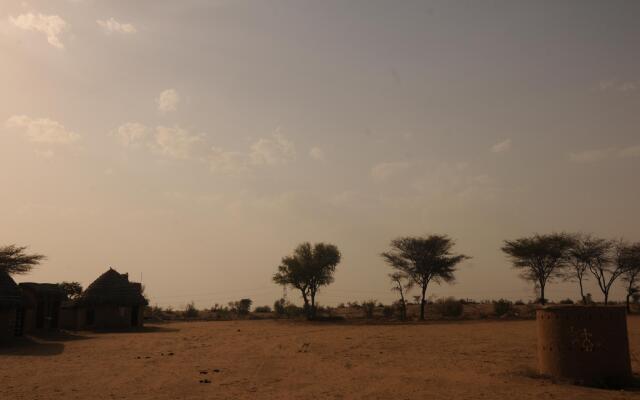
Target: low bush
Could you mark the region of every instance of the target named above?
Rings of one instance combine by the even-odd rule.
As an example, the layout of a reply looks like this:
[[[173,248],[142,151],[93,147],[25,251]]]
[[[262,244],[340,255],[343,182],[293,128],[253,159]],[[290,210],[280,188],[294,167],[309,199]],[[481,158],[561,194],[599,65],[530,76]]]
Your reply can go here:
[[[497,316],[502,317],[500,316],[506,315],[512,312],[513,305],[511,301],[504,299],[500,299],[498,300],[493,302],[494,312]]]
[[[259,313],[271,313],[272,311],[271,307],[270,307],[266,305],[264,306],[259,306],[254,309],[254,312]]]
[[[462,316],[464,306],[462,302],[452,297],[447,297],[449,298],[440,299],[434,304],[437,311],[439,313],[444,317],[458,317]]]
[[[200,313],[198,309],[195,306],[195,304],[192,300],[191,302],[187,304],[183,315],[184,315],[185,318],[189,318],[193,319],[198,317]]]
[[[369,319],[373,318],[374,313],[376,306],[376,300],[368,300],[362,302],[361,305],[363,309],[365,318]]]

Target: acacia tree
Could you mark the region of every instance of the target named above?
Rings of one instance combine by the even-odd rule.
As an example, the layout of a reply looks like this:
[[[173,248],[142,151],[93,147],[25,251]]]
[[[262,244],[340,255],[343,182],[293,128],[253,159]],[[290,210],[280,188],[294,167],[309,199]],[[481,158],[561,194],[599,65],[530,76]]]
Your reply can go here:
[[[583,305],[588,303],[583,288],[583,283],[588,277],[588,273],[590,266],[598,262],[603,256],[603,252],[606,252],[604,240],[596,238],[589,235],[579,233],[572,235],[573,242],[567,253],[567,263],[571,270],[567,275],[567,279],[577,281],[579,285],[580,293]]]
[[[70,282],[64,281],[57,284],[64,292],[67,296],[69,298],[73,300],[79,298],[81,295],[83,290],[82,285],[78,282]]]
[[[539,286],[540,292],[540,303],[546,304],[545,291],[546,285],[554,279],[563,276],[563,271],[567,264],[568,252],[574,242],[573,238],[569,235],[564,233],[554,233],[543,235],[537,234],[531,237],[525,237],[513,240],[505,240],[504,245],[501,249],[508,256],[512,263],[513,267],[522,271],[521,277],[526,280],[532,281]]]
[[[27,254],[25,251],[27,247],[12,245],[7,245],[9,246],[0,247],[0,270],[10,275],[15,275],[26,274],[46,258],[44,255],[36,254]]]
[[[334,281],[333,275],[337,266],[341,259],[341,255],[337,247],[333,244],[317,243],[312,246],[310,243],[306,242],[297,246],[292,255],[283,258],[281,264],[278,268],[278,272],[273,277],[273,281],[278,284],[285,286],[290,286],[300,291],[304,302],[304,306],[308,319],[313,319],[316,315],[316,306],[315,299],[320,287],[328,285]]]
[[[609,294],[614,282],[625,272],[626,268],[625,249],[627,245],[623,240],[613,241],[602,239],[598,239],[599,243],[599,254],[595,258],[593,263],[589,266],[589,270],[596,279],[597,284],[603,294],[604,305],[608,304]]]
[[[640,278],[640,242],[626,247],[622,254],[622,261],[625,265],[625,270],[621,278],[626,284],[626,303],[627,311],[630,312],[630,298],[640,292],[638,285]]]
[[[443,281],[449,283],[455,280],[454,274],[458,264],[469,257],[462,254],[452,254],[452,249],[455,244],[454,240],[445,235],[430,235],[426,237],[401,237],[391,241],[391,250],[380,255],[390,266],[398,271],[407,275],[421,289],[420,308],[420,319],[424,321],[424,312],[427,287],[432,280],[439,284]]]
[[[393,285],[391,290],[398,292],[400,297],[399,304],[400,306],[401,320],[406,320],[407,316],[407,302],[405,297],[408,292],[414,285],[414,281],[404,272],[397,271],[388,275]]]

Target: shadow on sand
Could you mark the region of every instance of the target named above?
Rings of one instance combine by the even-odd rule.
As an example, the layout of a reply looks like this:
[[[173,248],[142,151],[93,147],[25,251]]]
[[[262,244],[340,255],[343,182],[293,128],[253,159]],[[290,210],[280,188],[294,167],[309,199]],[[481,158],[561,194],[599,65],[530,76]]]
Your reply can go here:
[[[9,343],[3,343],[0,347],[0,355],[11,356],[53,356],[61,354],[64,350],[64,344],[59,342],[41,342],[29,337],[24,337],[20,338],[16,338]]]
[[[141,333],[164,333],[177,332],[181,330],[173,327],[154,325],[147,325],[141,328],[131,329],[132,328],[124,329],[96,329],[89,331],[92,333],[98,333],[96,334],[105,333]]]

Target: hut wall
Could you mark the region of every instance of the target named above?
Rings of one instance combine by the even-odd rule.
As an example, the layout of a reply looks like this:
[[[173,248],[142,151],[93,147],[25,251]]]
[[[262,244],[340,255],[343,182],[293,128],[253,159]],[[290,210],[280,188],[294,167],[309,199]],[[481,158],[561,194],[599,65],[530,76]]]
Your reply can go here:
[[[23,331],[25,333],[30,333],[36,330],[36,309],[34,308],[25,308],[24,310]]]
[[[7,340],[15,336],[16,312],[16,308],[0,308],[0,340]]]
[[[93,327],[99,329],[111,329],[130,328],[132,319],[131,313],[132,309],[130,306],[123,307],[117,306],[106,305],[104,306],[95,307],[95,322]]]
[[[61,308],[60,313],[60,328],[70,330],[78,330],[83,328],[84,319],[82,316],[82,312],[84,312],[84,309],[73,307],[75,308]]]

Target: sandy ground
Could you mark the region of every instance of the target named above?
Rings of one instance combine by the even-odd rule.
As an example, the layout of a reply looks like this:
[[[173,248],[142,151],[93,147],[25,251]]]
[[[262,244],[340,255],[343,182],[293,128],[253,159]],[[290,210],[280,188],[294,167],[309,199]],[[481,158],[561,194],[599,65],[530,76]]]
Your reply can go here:
[[[175,323],[149,326],[145,332],[129,333],[80,333],[76,336],[63,335],[24,341],[12,347],[0,347],[0,399],[330,399],[535,399],[615,399],[640,398],[640,392],[611,391],[558,384],[535,377],[535,321],[504,321],[437,323],[418,325],[365,325],[313,323],[265,320],[260,321],[208,322]],[[634,371],[640,371],[640,316],[628,319]],[[212,383],[200,383],[205,378]]]

